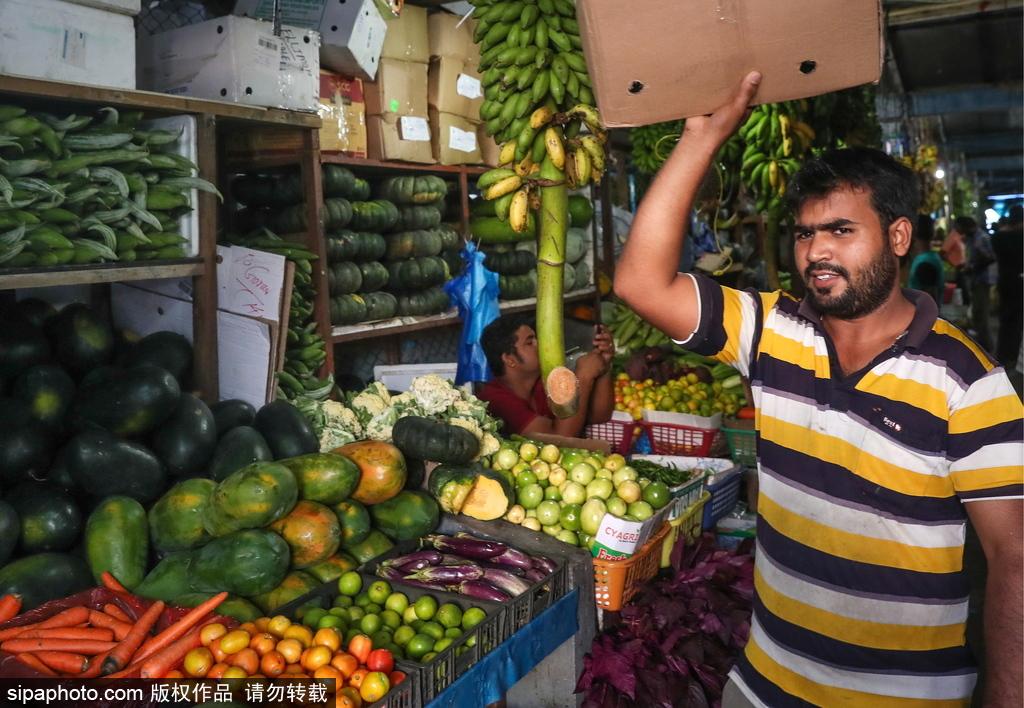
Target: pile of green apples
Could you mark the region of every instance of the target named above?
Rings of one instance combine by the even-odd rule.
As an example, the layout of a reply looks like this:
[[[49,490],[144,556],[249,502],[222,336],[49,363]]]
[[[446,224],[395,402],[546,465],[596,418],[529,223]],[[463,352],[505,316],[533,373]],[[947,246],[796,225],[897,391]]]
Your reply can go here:
[[[605,513],[631,521],[645,521],[672,500],[671,492],[665,484],[639,476],[623,456],[573,448],[562,449],[552,444],[540,445],[529,441],[521,442],[505,441],[499,451],[493,455],[491,463],[493,468],[511,475],[516,493],[515,503],[506,512],[504,519],[535,531],[541,531],[566,543],[589,549]]]

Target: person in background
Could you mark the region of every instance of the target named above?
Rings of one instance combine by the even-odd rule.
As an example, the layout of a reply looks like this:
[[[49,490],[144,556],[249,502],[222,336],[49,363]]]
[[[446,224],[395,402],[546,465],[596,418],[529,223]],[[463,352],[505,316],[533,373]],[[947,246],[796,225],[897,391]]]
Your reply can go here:
[[[1013,368],[1020,352],[1022,333],[1022,319],[1024,315],[1024,281],[1021,274],[1024,269],[1024,207],[1017,205],[1010,209],[1007,219],[992,238],[991,246],[997,259],[997,292],[999,299],[997,344],[995,354],[1000,363],[1008,369]]]
[[[759,486],[753,607],[749,640],[722,693],[722,707],[967,706],[976,685],[975,662],[965,640],[970,585],[962,563],[968,517],[987,558],[985,618],[986,679],[983,706],[1021,706],[1024,699],[1024,548],[1021,531],[1024,508],[1024,421],[1021,404],[1004,371],[962,331],[940,318],[931,297],[899,287],[898,259],[908,251],[920,203],[916,175],[883,152],[862,148],[834,150],[806,162],[788,183],[787,200],[793,215],[795,277],[803,277],[807,294],[799,300],[779,291],[734,290],[699,274],[675,272],[694,194],[722,145],[737,128],[756,93],[762,75],[752,71],[730,101],[710,115],[688,118],[681,138],[643,199],[615,274],[615,290],[639,315],[688,349],[734,366],[751,380],[756,417]]]
[[[476,395],[488,404],[491,414],[504,421],[503,435],[545,433],[579,438],[587,424],[602,423],[610,419],[614,404],[614,394],[610,363],[614,352],[611,336],[603,326],[598,325],[593,341],[593,350],[577,359],[575,370],[579,383],[579,406],[576,414],[566,419],[555,418],[549,408],[541,377],[537,340],[532,321],[522,317],[504,316],[498,318],[485,328],[481,341],[493,377],[491,381],[476,383]]]
[[[971,322],[976,341],[987,351],[993,351],[993,343],[989,325],[990,313],[991,289],[996,280],[993,266],[995,258],[989,235],[981,229],[972,217],[961,216],[954,219],[954,229],[961,234],[967,247],[967,259],[964,269],[965,277],[971,290],[970,300],[971,304]]]
[[[963,304],[970,304],[970,294],[964,272],[967,257],[965,236],[954,227],[950,229],[943,242],[940,251],[943,260],[953,268],[954,274],[954,280],[961,293]]]
[[[927,293],[935,301],[937,306],[941,306],[945,283],[942,260],[937,250],[941,243],[934,241],[935,234],[933,221],[929,215],[919,215],[917,227],[914,231],[914,245],[917,252],[910,264],[908,283],[909,288]]]

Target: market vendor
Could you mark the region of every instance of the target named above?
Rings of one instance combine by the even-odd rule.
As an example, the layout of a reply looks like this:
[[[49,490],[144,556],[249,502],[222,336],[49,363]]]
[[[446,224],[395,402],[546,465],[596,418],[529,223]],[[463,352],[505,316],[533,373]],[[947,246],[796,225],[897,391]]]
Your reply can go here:
[[[800,301],[784,293],[731,289],[706,276],[675,272],[694,196],[722,144],[732,135],[756,93],[761,75],[752,71],[732,100],[708,117],[688,118],[678,144],[644,197],[616,271],[615,290],[638,314],[689,349],[732,365],[751,380],[757,413],[759,494],[754,594],[750,638],[724,689],[722,707],[969,705],[977,672],[965,639],[970,584],[963,563],[968,518],[986,556],[984,706],[1022,706],[1022,514],[1024,510],[1024,431],[1021,403],[1001,366],[962,331],[939,317],[935,301],[924,293],[899,288],[898,260],[909,248],[920,202],[915,174],[881,151],[859,148],[830,151],[806,162],[788,184],[796,273],[803,277],[807,293]]]
[[[577,359],[575,370],[579,383],[579,407],[574,415],[565,419],[556,418],[550,411],[541,379],[537,340],[532,321],[524,317],[503,316],[492,322],[484,331],[481,341],[493,377],[490,381],[476,383],[476,396],[487,402],[491,414],[504,422],[503,434],[547,433],[575,437],[581,436],[586,424],[606,422],[610,419],[614,403],[613,385],[610,362],[614,351],[610,333],[602,326],[597,326],[593,342],[593,350]]]

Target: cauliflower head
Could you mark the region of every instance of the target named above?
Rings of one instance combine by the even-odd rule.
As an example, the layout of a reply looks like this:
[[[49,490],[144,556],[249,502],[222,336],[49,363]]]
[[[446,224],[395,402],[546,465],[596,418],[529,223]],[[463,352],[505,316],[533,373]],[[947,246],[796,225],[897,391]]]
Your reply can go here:
[[[435,415],[443,413],[457,401],[461,399],[461,394],[449,381],[435,374],[430,374],[417,377],[411,383],[410,391],[417,401],[426,415]]]

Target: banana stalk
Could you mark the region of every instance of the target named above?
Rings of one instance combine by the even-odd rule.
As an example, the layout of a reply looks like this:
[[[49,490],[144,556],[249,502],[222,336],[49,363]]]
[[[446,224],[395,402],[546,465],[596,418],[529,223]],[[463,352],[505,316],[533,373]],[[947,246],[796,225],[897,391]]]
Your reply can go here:
[[[555,185],[541,187],[541,206],[537,269],[538,280],[536,314],[539,357],[541,373],[551,410],[559,418],[570,418],[578,409],[579,385],[574,373],[565,366],[565,355],[563,317],[563,283],[568,215],[568,191],[563,173],[555,167],[549,155],[542,162],[539,176],[543,180],[551,180]]]

